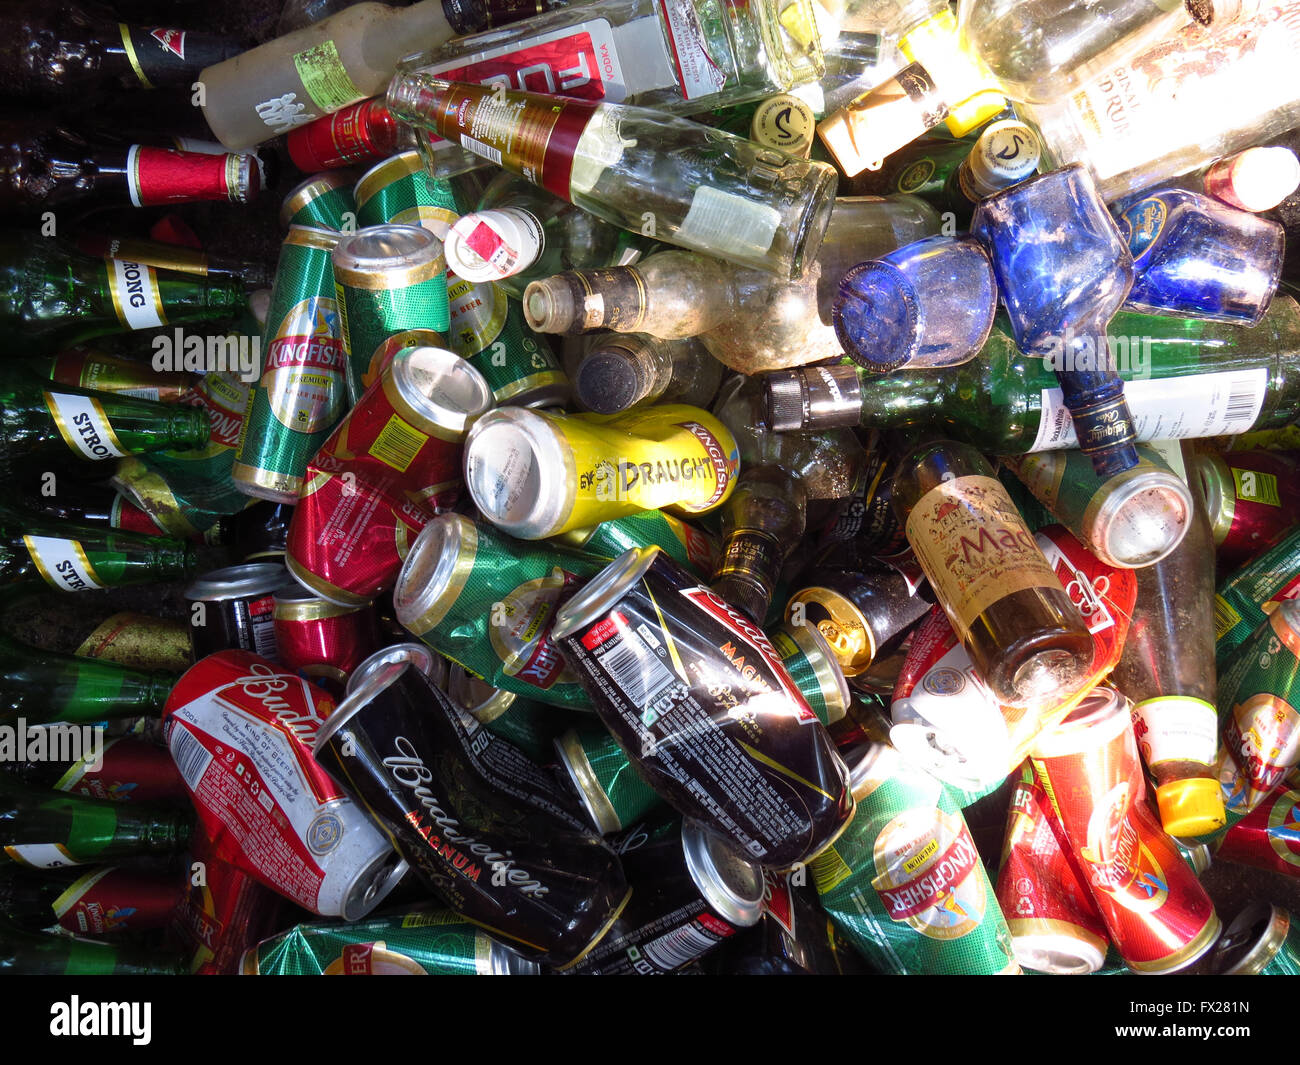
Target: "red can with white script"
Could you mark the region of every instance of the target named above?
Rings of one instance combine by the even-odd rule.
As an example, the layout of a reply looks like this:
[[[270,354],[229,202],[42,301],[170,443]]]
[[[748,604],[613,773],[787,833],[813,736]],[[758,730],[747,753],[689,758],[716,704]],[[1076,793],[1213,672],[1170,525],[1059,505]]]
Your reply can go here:
[[[359,921],[394,888],[408,867],[377,828],[310,755],[318,732],[336,704],[332,697],[293,673],[248,651],[230,650],[208,656],[180,677],[163,710],[164,734],[217,857],[235,864],[284,896],[321,915]]]

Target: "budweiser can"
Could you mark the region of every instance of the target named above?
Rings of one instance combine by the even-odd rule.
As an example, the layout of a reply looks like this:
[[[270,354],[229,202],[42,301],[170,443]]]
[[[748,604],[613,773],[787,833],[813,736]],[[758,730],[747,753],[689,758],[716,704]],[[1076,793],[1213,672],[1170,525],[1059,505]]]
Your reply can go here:
[[[656,548],[630,550],[595,576],[557,612],[553,636],[605,724],[659,794],[685,816],[701,821],[745,856],[777,869],[808,859],[827,847],[844,827],[853,811],[846,770],[831,740],[762,630]]]
[[[280,224],[285,227],[304,226],[334,231],[355,230],[358,224],[357,206],[352,187],[354,176],[353,171],[328,171],[306,179],[289,192],[284,199],[279,216]]]
[[[604,522],[590,528],[572,530],[555,538],[558,542],[611,562],[632,547],[658,547],[674,560],[706,578],[711,574],[720,553],[720,546],[715,536],[658,510],[651,510]]]
[[[541,968],[504,947],[467,920],[448,910],[425,909],[346,924],[301,924],[264,941],[245,953],[239,966],[242,975],[536,975]]]
[[[1046,795],[1026,765],[1012,793],[996,892],[1007,921],[1016,958],[1023,966],[1037,971],[1056,974],[1083,974],[1098,971],[1104,962],[1109,940],[1083,873],[1068,846]]]
[[[964,818],[942,784],[923,770],[910,766],[889,746],[871,744],[850,757],[855,813],[842,837],[809,865],[824,910],[876,971],[884,973],[966,975],[1019,974],[1020,968],[1013,953],[1011,935]]]
[[[1212,971],[1218,975],[1300,975],[1300,927],[1293,916],[1286,910],[1266,902],[1252,902],[1231,922],[1223,934],[1212,961]]]
[[[446,262],[440,240],[421,227],[384,224],[344,235],[332,253],[336,297],[340,313],[343,343],[351,371],[349,382],[357,396],[376,381],[392,351],[384,346],[392,335],[412,328],[443,334],[448,326]]]
[[[593,825],[604,835],[616,833],[634,824],[665,802],[624,752],[614,737],[601,725],[568,730],[554,741],[556,754]]]
[[[279,662],[303,676],[342,687],[351,672],[379,645],[379,633],[373,610],[369,607],[344,607],[319,598],[297,583],[280,588],[274,593],[273,626]]]
[[[523,957],[562,966],[574,963],[608,931],[630,895],[617,856],[587,829],[580,814],[554,781],[516,748],[483,729],[407,662],[394,662],[374,672],[343,703],[317,738],[314,757],[349,789],[386,831],[423,882],[459,914],[489,928]]]
[[[251,391],[231,474],[238,488],[245,494],[287,503],[296,501],[308,462],[344,413],[346,398],[346,369],[330,256],[340,237],[329,230],[293,225],[283,243],[263,342],[264,360],[261,379]]]
[[[1216,639],[1216,666],[1220,675],[1226,671],[1227,663],[1234,651],[1252,635],[1280,603],[1300,597],[1300,528],[1296,528],[1273,546],[1222,581],[1216,589],[1214,612]]]
[[[373,98],[358,102],[291,131],[286,138],[286,147],[295,166],[306,174],[372,161],[388,155],[397,143],[397,123],[380,98]]]
[[[384,899],[408,869],[385,836],[312,758],[311,746],[335,705],[332,698],[303,679],[247,651],[226,651],[207,657],[181,677],[164,707],[165,732],[169,747],[217,855],[237,865],[289,899],[321,915],[359,921]]]
[[[1144,799],[1146,787],[1127,701],[1115,690],[1095,687],[1055,729],[1039,737],[1032,753],[1035,773],[1086,876],[1107,931],[1131,971],[1164,974],[1190,966],[1213,946],[1222,928],[1209,897]]]
[[[1218,689],[1221,740],[1216,767],[1230,824],[1254,810],[1300,760],[1300,712],[1293,701],[1300,702],[1300,602],[1290,600],[1280,605],[1248,640],[1233,653],[1220,677]]]
[[[297,579],[321,597],[348,606],[371,602],[395,580],[410,543],[436,510],[454,503],[459,490],[462,442],[467,424],[491,405],[490,393],[480,375],[450,351],[434,348],[415,348],[401,351],[313,459],[302,495],[290,523],[286,564]]]
[[[1200,489],[1209,516],[1216,546],[1216,559],[1220,566],[1237,566],[1242,564],[1277,540],[1300,520],[1300,496],[1295,487],[1300,473],[1296,459],[1297,453],[1259,450],[1222,455],[1198,452],[1189,461],[1189,471]]]
[[[1223,836],[1215,853],[1218,858],[1239,864],[1268,869],[1293,877],[1300,877],[1300,791],[1292,789],[1279,789],[1268,797],[1243,819],[1232,825]]]
[[[430,231],[442,241],[460,214],[453,192],[447,181],[430,177],[418,150],[401,152],[367,170],[356,183],[355,192],[358,225],[364,227],[388,223],[402,225],[422,226]]]
[[[553,705],[590,710],[590,701],[565,661],[550,632],[558,609],[580,584],[603,568],[604,561],[554,546],[514,541],[491,526],[456,514],[443,514],[429,522],[411,548],[394,587],[394,605],[399,622],[420,640],[493,686]]]
[[[444,691],[448,672],[446,660],[435,654],[423,644],[408,642],[386,647],[372,654],[350,672],[347,680],[346,694],[350,695],[373,674],[394,662],[405,662],[411,664],[428,678],[433,686]]]
[[[243,649],[272,660],[279,660],[274,621],[274,592],[294,582],[285,567],[275,563],[249,563],[211,571],[195,579],[183,592],[190,605],[190,625],[195,659],[201,659],[214,652],[230,649]]]

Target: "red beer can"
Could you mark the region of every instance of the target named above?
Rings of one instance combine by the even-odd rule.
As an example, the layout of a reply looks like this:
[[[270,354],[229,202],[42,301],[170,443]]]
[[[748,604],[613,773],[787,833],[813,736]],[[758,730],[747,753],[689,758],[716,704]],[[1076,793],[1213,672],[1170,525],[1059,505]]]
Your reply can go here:
[[[1216,858],[1244,865],[1267,869],[1294,877],[1300,877],[1300,790],[1279,787],[1248,815],[1228,829],[1215,853]]]
[[[278,589],[274,596],[274,627],[280,662],[301,675],[337,686],[340,693],[350,673],[380,645],[378,626],[372,607],[346,607],[320,598],[299,584]]]

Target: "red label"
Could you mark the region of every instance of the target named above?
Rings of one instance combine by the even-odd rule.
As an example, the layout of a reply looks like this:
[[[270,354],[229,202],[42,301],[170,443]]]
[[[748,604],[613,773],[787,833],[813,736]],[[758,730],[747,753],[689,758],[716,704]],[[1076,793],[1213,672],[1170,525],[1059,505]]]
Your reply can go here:
[[[465,241],[466,246],[485,261],[491,260],[498,250],[505,248],[508,259],[514,259],[517,255],[515,249],[509,247],[498,233],[490,225],[480,221],[471,232]]]
[[[182,779],[168,751],[152,743],[127,736],[109,741],[104,748],[100,768],[96,771],[87,768],[61,790],[111,801],[146,801],[186,799],[187,793]]]
[[[896,701],[908,698],[921,680],[957,643],[957,638],[942,607],[936,605],[914,633],[902,668],[897,678],[892,698]]]
[[[581,642],[588,651],[593,650],[611,638],[617,635],[621,628],[627,628],[627,619],[621,612],[615,612],[614,614],[598,623],[583,636]]]
[[[725,493],[732,477],[738,469],[738,459],[730,461],[717,438],[704,426],[694,421],[679,424],[694,435],[705,445],[708,457],[714,467],[715,492],[704,505],[694,509],[704,511],[712,507]]]
[[[157,41],[161,48],[182,60],[185,58],[185,31],[165,28],[155,28],[150,31],[150,37]]]
[[[169,203],[205,200],[226,200],[243,201],[246,192],[235,180],[240,173],[239,156],[215,155],[133,145],[128,153],[128,181],[132,199],[136,206],[149,206]],[[250,184],[257,183],[256,168],[249,175]],[[254,187],[248,190],[249,196],[259,190]]]
[[[980,858],[964,822],[962,831],[938,857],[926,863],[926,872],[897,886],[877,888],[877,892],[888,908],[890,918],[895,921],[902,921],[919,915],[935,907],[978,867]]]
[[[396,146],[396,125],[391,115],[378,98],[362,101],[291,131],[287,138],[287,146],[294,164],[306,173],[346,166],[353,163],[380,159],[391,153]]]
[[[711,914],[706,913],[698,916],[696,920],[698,924],[708,931],[719,937],[727,937],[736,933],[735,928]]]
[[[603,43],[598,47],[588,32],[582,31],[543,43],[529,44],[501,55],[445,70],[430,68],[443,80],[486,85],[505,81],[512,89],[589,100],[601,100],[607,95],[601,73],[602,60],[610,56],[611,46]],[[607,65],[612,75],[616,69],[616,62],[611,57]]]
[[[113,502],[110,524],[113,528],[152,536],[167,535],[166,531],[161,528],[147,512],[137,506],[120,493]]]
[[[788,882],[793,873],[779,874],[764,869],[765,890],[764,907],[765,912],[776,921],[789,936],[794,937],[794,910],[792,892]]]
[[[54,904],[59,926],[77,934],[99,935],[166,927],[179,901],[180,881],[176,873],[154,874],[112,868],[86,874],[67,889]]]
[[[332,336],[279,336],[270,344],[265,364],[266,370],[295,366],[312,366],[324,369],[337,369],[345,365],[346,359],[340,338]]]
[[[368,975],[372,973],[372,959],[375,943],[349,943],[344,946],[342,954],[343,968],[344,975]]]

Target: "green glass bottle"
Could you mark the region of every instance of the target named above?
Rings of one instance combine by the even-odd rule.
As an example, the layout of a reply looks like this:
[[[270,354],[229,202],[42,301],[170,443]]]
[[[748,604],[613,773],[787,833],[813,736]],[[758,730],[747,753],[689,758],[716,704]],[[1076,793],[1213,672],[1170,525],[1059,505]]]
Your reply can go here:
[[[189,969],[182,959],[172,954],[133,947],[113,945],[66,935],[26,931],[0,918],[0,974],[25,975],[188,975]]]
[[[28,461],[71,455],[94,461],[112,460],[131,454],[172,450],[189,451],[207,446],[211,424],[203,408],[165,404],[122,394],[93,390],[40,379],[28,368],[11,364],[0,366],[0,468],[29,473]]]
[[[45,584],[62,591],[81,591],[183,579],[197,570],[195,547],[184,541],[44,518],[0,503],[0,590]]]
[[[58,240],[33,234],[10,233],[0,237],[0,324],[7,333],[22,338],[28,355],[57,350],[99,336],[168,325],[181,326],[234,317],[244,308],[245,288],[239,281],[198,276],[118,259],[89,256]]]
[[[990,453],[1009,454],[1078,446],[1072,424],[1055,382],[1053,359],[1028,357],[1017,349],[1004,319],[1000,318],[979,357],[957,368],[872,374],[847,365],[773,372],[765,377],[771,428],[778,431],[816,429],[857,424],[878,429],[932,429]],[[1300,416],[1300,307],[1293,298],[1279,293],[1260,325],[1250,328],[1202,320],[1119,312],[1108,329],[1109,352],[1104,354],[1126,382],[1125,393],[1140,441],[1230,435],[1288,425]]]
[[[135,856],[178,854],[186,845],[193,821],[192,810],[180,810],[154,804],[124,804],[25,785],[9,775],[0,775],[0,845],[8,859],[33,868],[58,868]]]
[[[0,863],[0,918],[30,931],[60,927],[75,934],[112,935],[168,927],[187,877],[170,868],[140,868],[124,866],[72,866],[62,869],[31,869],[17,863]]]

